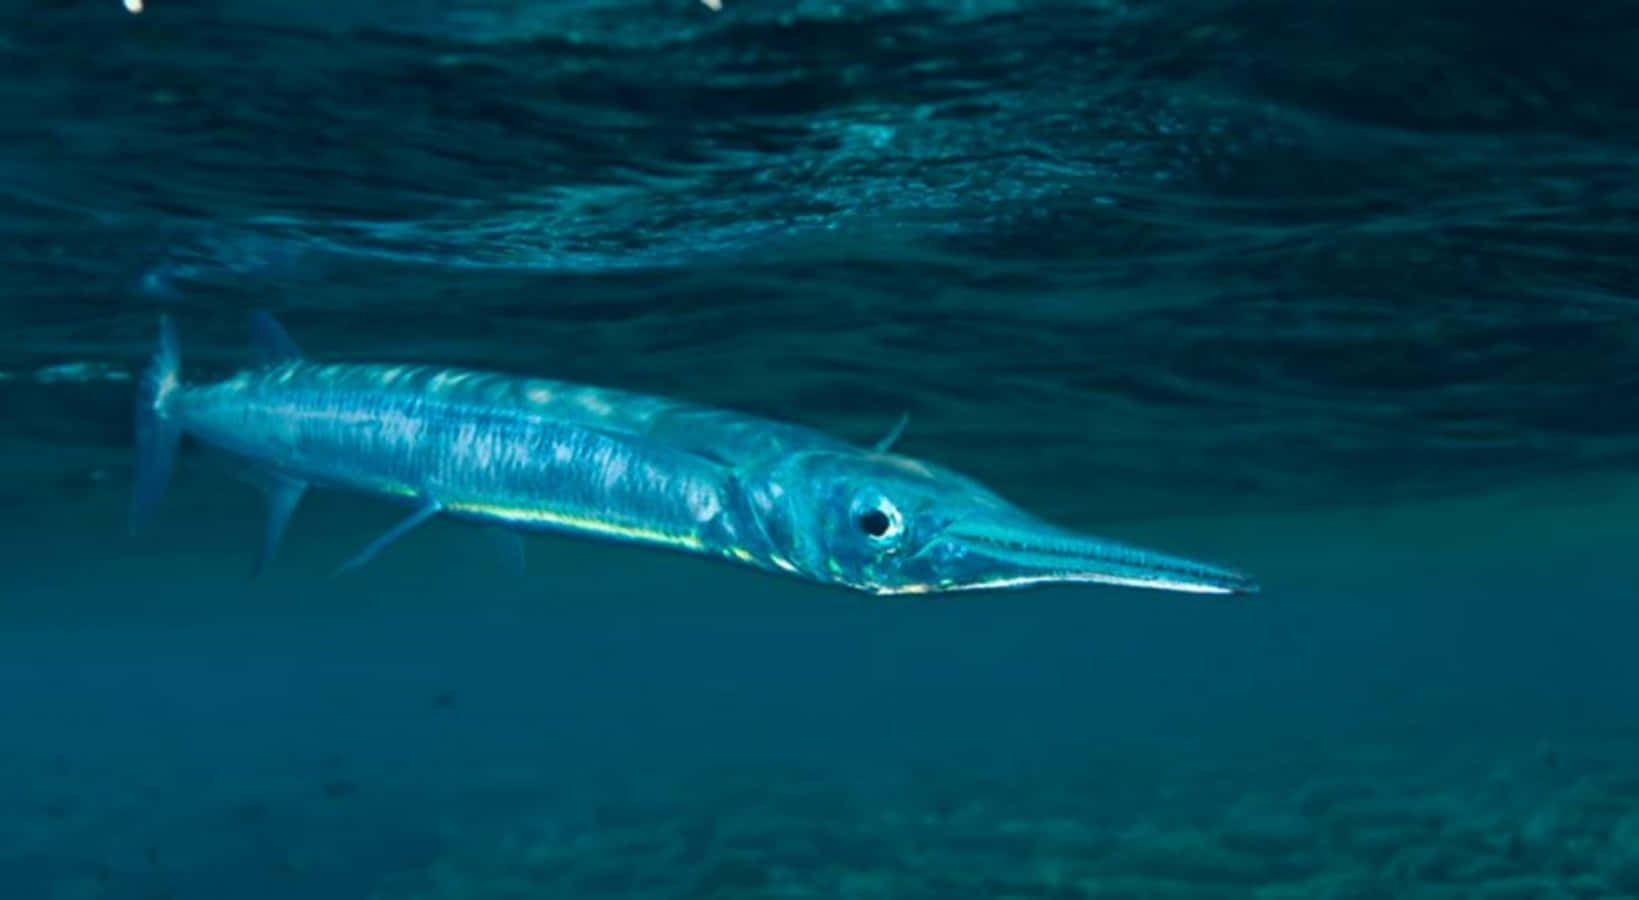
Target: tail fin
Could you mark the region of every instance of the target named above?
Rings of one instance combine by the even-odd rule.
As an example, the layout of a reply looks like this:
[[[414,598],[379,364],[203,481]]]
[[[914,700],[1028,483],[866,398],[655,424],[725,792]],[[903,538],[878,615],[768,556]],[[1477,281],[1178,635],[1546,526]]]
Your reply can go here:
[[[129,526],[135,534],[151,518],[167,486],[181,432],[179,424],[174,417],[176,399],[180,385],[180,361],[175,326],[167,315],[160,318],[159,342],[153,356],[138,385],[135,412],[135,428],[138,455]]]

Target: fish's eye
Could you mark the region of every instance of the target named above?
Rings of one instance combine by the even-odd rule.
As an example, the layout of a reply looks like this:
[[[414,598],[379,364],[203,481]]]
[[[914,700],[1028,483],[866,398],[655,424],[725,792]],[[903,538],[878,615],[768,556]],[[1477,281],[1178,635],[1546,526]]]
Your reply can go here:
[[[859,522],[862,529],[867,535],[874,537],[881,537],[885,535],[891,526],[891,521],[888,515],[880,509],[868,509],[860,515]]]
[[[857,507],[854,519],[859,530],[874,541],[885,542],[897,537],[904,528],[899,511],[895,506],[884,498],[879,497]]]

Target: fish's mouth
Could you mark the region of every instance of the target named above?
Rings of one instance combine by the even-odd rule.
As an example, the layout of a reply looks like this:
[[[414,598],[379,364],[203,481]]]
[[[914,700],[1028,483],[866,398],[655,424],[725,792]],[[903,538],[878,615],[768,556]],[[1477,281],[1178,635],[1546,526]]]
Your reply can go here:
[[[1210,564],[1077,533],[1023,515],[998,519],[976,516],[953,522],[932,539],[919,555],[935,561],[936,576],[930,583],[896,592],[933,592],[998,589],[1062,583],[1091,583],[1200,594],[1230,595],[1259,593],[1259,583],[1245,574]]]

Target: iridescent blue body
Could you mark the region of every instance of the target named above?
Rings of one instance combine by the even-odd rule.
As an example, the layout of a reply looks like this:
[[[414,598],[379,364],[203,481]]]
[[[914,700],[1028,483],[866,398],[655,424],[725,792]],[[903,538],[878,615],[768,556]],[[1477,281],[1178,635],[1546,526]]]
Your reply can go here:
[[[798,446],[834,444],[825,435],[790,426],[771,430],[743,416],[673,403],[656,398],[540,379],[422,366],[311,363],[297,360],[242,373],[216,384],[182,388],[174,409],[182,429],[206,443],[299,481],[422,502],[434,498],[445,512],[466,519],[524,529],[584,532],[636,541],[766,560],[771,555],[747,520],[725,464]],[[720,440],[706,447],[695,446],[708,434]]]
[[[256,320],[263,363],[214,384],[183,385],[173,327],[164,321],[159,350],[141,385],[137,411],[139,462],[133,524],[148,516],[163,490],[175,444],[182,433],[249,462],[268,477],[270,500],[268,530],[258,568],[273,554],[292,511],[310,484],[399,499],[417,512],[348,563],[361,564],[422,521],[440,514],[517,530],[570,532],[685,550],[874,593],[918,593],[1068,581],[1089,581],[1213,593],[1253,591],[1252,581],[1227,570],[1076,534],[1039,522],[959,474],[888,452],[898,430],[872,448],[857,447],[813,429],[646,395],[540,379],[430,366],[319,363],[306,360],[271,317]]]

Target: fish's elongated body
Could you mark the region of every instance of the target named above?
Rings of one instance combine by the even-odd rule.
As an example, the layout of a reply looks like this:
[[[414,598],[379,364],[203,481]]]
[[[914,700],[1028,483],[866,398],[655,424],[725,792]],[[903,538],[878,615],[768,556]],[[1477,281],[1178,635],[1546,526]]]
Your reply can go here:
[[[291,513],[310,484],[396,499],[415,507],[415,513],[348,563],[360,564],[419,523],[440,514],[521,531],[561,531],[686,550],[875,593],[916,593],[1061,581],[1094,581],[1216,593],[1252,591],[1251,581],[1226,570],[1078,535],[1038,522],[962,476],[887,451],[898,430],[874,447],[860,448],[810,428],[644,395],[541,379],[429,366],[308,362],[272,318],[260,314],[254,323],[263,363],[212,384],[183,384],[174,326],[162,321],[160,347],[139,388],[137,415],[139,455],[133,526],[148,518],[163,491],[176,442],[185,433],[266,473],[271,504],[260,567],[273,555]]]
[[[565,528],[696,549],[735,542],[722,511],[728,496],[721,465],[635,434],[599,426],[602,397],[551,382],[428,367],[317,364],[295,360],[212,385],[184,389],[176,413],[184,430],[208,443],[305,482],[418,501],[435,500],[449,514],[521,528]]]

